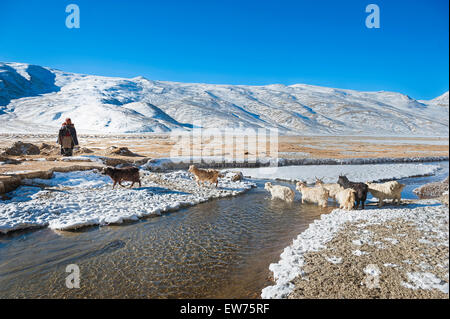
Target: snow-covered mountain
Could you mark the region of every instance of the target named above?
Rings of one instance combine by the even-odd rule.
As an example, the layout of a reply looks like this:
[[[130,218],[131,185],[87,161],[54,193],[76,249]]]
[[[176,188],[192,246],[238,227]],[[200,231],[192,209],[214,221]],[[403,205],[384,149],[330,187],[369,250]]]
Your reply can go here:
[[[17,63],[0,63],[0,133],[17,132],[55,132],[66,117],[71,117],[79,132],[102,133],[168,132],[175,130],[191,130],[193,124],[213,128],[278,128],[281,133],[305,135],[386,135],[447,136],[449,132],[448,109],[448,92],[432,101],[418,101],[400,93],[390,92],[363,92],[299,84],[287,86],[278,84],[261,86],[197,84],[159,81],[154,81],[139,77],[130,79],[74,74],[39,66]]]
[[[449,106],[449,92],[447,91],[442,95],[430,101],[430,104],[433,104],[443,106],[448,108]]]

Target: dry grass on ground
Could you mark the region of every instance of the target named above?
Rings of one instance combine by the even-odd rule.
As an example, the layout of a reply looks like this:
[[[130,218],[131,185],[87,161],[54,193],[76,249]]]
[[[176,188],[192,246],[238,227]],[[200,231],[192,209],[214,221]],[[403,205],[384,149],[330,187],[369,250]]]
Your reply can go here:
[[[364,158],[399,157],[448,156],[448,138],[392,138],[356,137],[320,137],[280,136],[278,140],[278,154],[270,151],[269,143],[258,145],[257,156],[272,156],[276,155],[281,158]],[[73,155],[95,155],[110,157],[110,165],[152,158],[170,157],[173,149],[177,147],[177,139],[167,135],[125,135],[121,136],[79,136],[81,149]],[[0,155],[0,174],[17,171],[44,170],[56,165],[65,166],[59,153],[59,147],[55,142],[55,136],[49,135],[8,135],[2,134],[0,138],[0,154],[16,142],[20,141],[40,146],[41,152],[37,155]],[[211,138],[204,140],[202,145],[196,144],[191,140],[183,146],[183,149],[191,149],[194,156],[207,155],[217,155],[227,157],[242,157],[242,155],[253,155],[254,150],[248,147],[247,140],[234,140],[234,153],[227,150],[224,143],[220,140],[215,141]],[[20,162],[13,164],[4,164],[7,159]]]

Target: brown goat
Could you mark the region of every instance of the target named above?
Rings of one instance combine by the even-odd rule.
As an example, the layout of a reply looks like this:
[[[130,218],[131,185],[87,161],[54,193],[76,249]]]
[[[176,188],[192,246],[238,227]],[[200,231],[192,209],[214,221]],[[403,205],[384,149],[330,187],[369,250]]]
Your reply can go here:
[[[194,175],[196,181],[198,186],[200,186],[200,182],[201,182],[203,186],[205,181],[215,185],[217,188],[218,184],[218,178],[223,176],[219,171],[211,169],[202,169],[198,168],[194,165],[191,165],[188,171]]]
[[[139,174],[139,169],[135,167],[127,167],[121,168],[107,167],[107,168],[103,170],[103,174],[108,175],[112,179],[114,183],[113,186],[113,190],[117,182],[120,186],[124,187],[126,187],[121,184],[122,181],[128,181],[132,182],[131,186],[129,187],[132,188],[133,187],[135,183],[139,183],[139,187],[141,187],[140,175]]]

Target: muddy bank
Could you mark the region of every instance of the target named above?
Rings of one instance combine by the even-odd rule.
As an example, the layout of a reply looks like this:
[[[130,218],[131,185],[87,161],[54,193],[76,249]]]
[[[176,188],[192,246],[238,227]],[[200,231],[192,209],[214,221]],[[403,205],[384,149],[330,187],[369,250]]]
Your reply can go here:
[[[437,182],[428,183],[413,190],[413,192],[421,198],[438,198],[441,202],[447,206],[449,205],[449,193],[448,195],[449,187],[449,177],[447,176],[444,180]]]
[[[431,229],[425,232],[420,230],[412,223],[399,218],[379,225],[366,225],[362,222],[347,225],[328,243],[326,248],[318,252],[312,252],[305,254],[304,275],[295,279],[293,292],[289,295],[289,299],[308,298],[343,298],[347,299],[376,298],[399,298],[403,299],[438,298],[448,299],[448,246],[444,242],[448,237],[438,238]],[[448,221],[443,218],[437,218],[429,225],[448,232]],[[362,236],[370,235],[370,242],[360,240]],[[437,215],[443,211],[436,211]]]
[[[407,201],[400,207],[392,206],[381,209],[370,207],[364,210],[350,212],[337,209],[311,224],[307,230],[300,234],[282,254],[279,262],[270,266],[274,274],[275,284],[262,290],[262,298],[448,298],[449,218],[448,209],[435,200]]]

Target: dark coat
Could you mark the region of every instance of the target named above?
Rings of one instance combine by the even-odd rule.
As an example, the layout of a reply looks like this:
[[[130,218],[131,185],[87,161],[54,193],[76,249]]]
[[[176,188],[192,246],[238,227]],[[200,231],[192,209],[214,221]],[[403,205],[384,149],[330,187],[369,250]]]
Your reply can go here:
[[[58,141],[57,139],[58,144],[62,145],[62,139],[66,134],[67,130],[69,132],[72,139],[72,148],[76,145],[80,144],[78,142],[76,130],[73,124],[69,125],[65,125],[60,128],[58,136]]]

